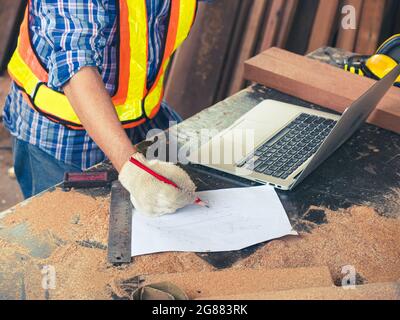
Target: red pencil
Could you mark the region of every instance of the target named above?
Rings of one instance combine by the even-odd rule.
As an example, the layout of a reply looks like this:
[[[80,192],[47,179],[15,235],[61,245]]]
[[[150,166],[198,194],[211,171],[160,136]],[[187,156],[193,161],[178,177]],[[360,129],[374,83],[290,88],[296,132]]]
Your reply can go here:
[[[160,181],[170,185],[178,189],[180,189],[178,185],[177,185],[172,181],[154,171],[139,161],[131,157],[130,160],[131,163],[137,166],[153,176]],[[204,207],[209,207],[208,204],[203,201],[198,197],[197,196],[194,203],[197,205]]]

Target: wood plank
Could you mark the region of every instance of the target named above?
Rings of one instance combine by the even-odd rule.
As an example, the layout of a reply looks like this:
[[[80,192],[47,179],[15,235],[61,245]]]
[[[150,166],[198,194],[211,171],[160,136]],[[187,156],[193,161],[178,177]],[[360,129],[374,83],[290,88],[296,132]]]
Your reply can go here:
[[[355,51],[360,54],[364,54],[368,55],[373,54],[376,50],[378,46],[378,42],[380,34],[382,22],[384,18],[384,12],[386,0],[365,0],[365,3],[363,7],[356,47]]]
[[[248,20],[247,25],[243,34],[243,42],[241,46],[239,55],[237,58],[236,64],[234,68],[232,76],[232,81],[228,93],[230,96],[242,89],[244,85],[244,62],[248,59],[255,54],[255,49],[257,44],[257,40],[261,27],[264,16],[269,0],[255,0],[251,9],[249,16],[252,18]]]
[[[233,74],[240,63],[237,59],[241,52],[241,45],[244,39],[243,37],[243,33],[249,20],[253,20],[253,16],[249,15],[253,6],[253,1],[240,1],[239,7],[237,9],[237,14],[236,14],[234,27],[231,32],[229,36],[230,37],[229,44],[224,60],[223,69],[221,70],[221,74],[218,89],[215,96],[215,101],[220,101],[226,98],[229,94],[230,85],[233,79]],[[246,59],[246,58],[241,61],[242,68]],[[256,37],[252,39],[256,39]]]
[[[270,300],[389,300],[398,301],[400,298],[400,282],[393,282],[391,283],[377,283],[361,285],[357,286],[353,289],[346,290],[342,287],[337,287],[333,286],[321,288],[314,287],[310,288],[276,291],[264,291],[255,293],[251,293],[227,296],[207,297],[199,300]]]
[[[309,0],[305,1],[299,1],[295,16],[293,20],[293,24],[288,36],[287,42],[285,48],[290,51],[300,54],[304,54],[307,52],[309,39],[311,34],[313,24],[318,7],[319,1],[317,0]]]
[[[343,5],[349,5],[355,7],[356,21],[356,29],[346,29],[342,28],[340,20],[339,26],[339,30],[338,39],[335,47],[341,48],[350,52],[354,52],[355,46],[356,41],[358,33],[358,27],[360,23],[363,4],[363,0],[345,0]]]
[[[246,62],[245,67],[245,78],[313,103],[329,108],[338,112],[342,112],[371,87],[375,82],[375,80],[358,76],[329,65],[277,48],[271,48]],[[400,89],[394,86],[382,100],[375,111],[368,120],[369,123],[373,124],[385,129],[400,133],[400,110],[398,107],[400,104]]]
[[[278,37],[278,32],[281,27],[281,21],[283,14],[286,0],[273,0],[268,14],[267,21],[264,31],[263,39],[261,45],[261,52],[271,47],[276,45],[277,35]]]
[[[331,40],[333,28],[336,20],[338,7],[339,5],[339,0],[320,0],[310,39],[308,47],[308,52],[312,52],[321,47],[329,45],[329,41]]]
[[[281,25],[280,29],[278,30],[278,34],[276,44],[277,47],[283,48],[286,44],[288,36],[293,24],[293,20],[298,6],[298,1],[300,0],[286,0],[285,5],[284,12],[282,16]]]
[[[26,0],[2,0],[0,3],[0,28],[1,32],[0,43],[0,72],[4,71],[4,70],[16,43],[18,32],[19,24],[23,14],[23,9],[26,3]]]
[[[198,13],[195,24],[187,40],[178,51],[172,64],[165,90],[165,100],[180,113],[183,118],[187,118],[214,104],[216,99],[224,66],[225,59],[230,48],[230,35],[234,29],[235,25],[235,20],[241,0],[222,0],[209,4],[203,2],[199,3]]]
[[[179,273],[169,274],[158,274],[141,276],[141,285],[146,285],[165,282],[169,282],[177,286],[187,293],[190,299],[199,299],[219,295],[223,296],[228,295],[249,294],[261,291],[271,291],[296,289],[318,287],[326,287],[333,286],[332,278],[329,269],[325,266],[320,267],[285,269],[271,269],[267,270],[247,269],[246,270],[230,269],[220,271]]]

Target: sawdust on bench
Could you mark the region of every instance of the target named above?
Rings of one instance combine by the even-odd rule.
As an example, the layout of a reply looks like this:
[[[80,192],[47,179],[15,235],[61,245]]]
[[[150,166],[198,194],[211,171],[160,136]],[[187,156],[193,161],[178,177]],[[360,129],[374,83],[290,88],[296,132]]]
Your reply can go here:
[[[40,234],[44,232],[49,232],[66,241],[71,240],[89,240],[107,245],[108,229],[108,219],[109,197],[97,196],[99,197],[89,196],[76,191],[64,192],[58,188],[54,191],[46,193],[36,198],[26,205],[17,207],[14,213],[7,216],[2,220],[2,224],[9,225],[15,225],[26,222],[33,234]]]
[[[4,225],[15,225],[26,222],[33,233],[41,234],[49,231],[57,237],[63,240],[47,259],[42,259],[29,257],[29,264],[33,266],[25,275],[26,299],[45,299],[45,293],[41,287],[42,275],[40,271],[44,265],[54,266],[57,277],[56,289],[46,293],[50,299],[110,299],[113,284],[121,280],[144,274],[192,272],[200,272],[216,270],[194,253],[166,253],[150,255],[135,258],[134,263],[127,266],[114,267],[107,263],[107,250],[95,247],[91,248],[83,246],[77,242],[87,240],[106,245],[108,234],[108,219],[109,197],[100,196],[96,197],[73,191],[67,193],[58,190],[45,194],[24,206],[17,207],[14,212],[0,221]],[[363,207],[356,207],[351,209],[335,212],[326,210],[328,223],[314,228],[310,233],[305,233],[298,237],[288,237],[268,243],[248,258],[236,263],[233,268],[237,269],[254,268],[271,269],[322,266],[328,266],[335,280],[341,279],[341,268],[346,265],[353,265],[360,276],[368,283],[396,281],[400,279],[400,220],[381,216],[371,209]],[[1,242],[0,251],[8,244]]]
[[[343,277],[342,268],[349,265],[354,266],[359,278],[368,283],[400,281],[400,219],[387,218],[379,215],[372,209],[364,207],[352,207],[354,208],[338,212],[326,211],[328,223],[314,228],[311,233],[305,233],[297,237],[286,237],[269,243],[261,248],[251,256],[237,263],[234,268],[291,268],[324,265],[329,267],[336,284],[340,284]]]
[[[49,233],[61,240],[62,244],[53,251],[50,257],[43,259],[30,258],[30,263],[35,265],[36,271],[25,275],[25,287],[27,299],[45,299],[45,293],[41,287],[42,277],[41,268],[46,265],[52,265],[56,273],[57,282],[56,289],[46,293],[53,299],[105,299],[111,296],[110,285],[116,279],[123,279],[149,273],[172,273],[188,271],[211,271],[213,267],[193,253],[166,253],[137,257],[134,263],[128,266],[114,267],[107,263],[107,253],[106,249],[108,237],[109,197],[99,196],[91,196],[75,191],[65,192],[58,189],[54,191],[46,193],[23,206],[19,206],[10,214],[1,220],[1,224],[11,228],[20,224],[25,223],[33,234],[38,236]],[[103,246],[90,248],[80,245],[81,241],[91,244],[97,244]],[[0,252],[10,245],[5,241],[0,241]],[[20,251],[15,247],[10,247],[10,251]],[[25,249],[24,253],[29,254]]]
[[[134,259],[134,263],[126,266],[114,267],[106,263],[107,257],[106,251],[102,250],[86,248],[76,244],[71,244],[58,248],[49,259],[40,261],[41,265],[50,265],[55,267],[57,283],[56,289],[49,292],[50,299],[109,299],[113,292],[113,284],[123,279],[129,279],[138,275],[160,273],[200,272],[214,270],[211,266],[196,255],[191,253],[165,253],[139,257]],[[37,272],[34,276],[30,276],[25,280],[27,297],[30,299],[44,299],[44,292],[40,289],[41,277],[40,272]]]
[[[15,252],[19,252],[21,254],[25,254],[23,255],[29,254],[29,250],[28,250],[22,246],[15,243],[11,243],[4,240],[0,238],[0,245],[1,255],[3,259],[5,255],[8,255],[15,254]],[[1,268],[1,264],[0,262],[0,266]]]

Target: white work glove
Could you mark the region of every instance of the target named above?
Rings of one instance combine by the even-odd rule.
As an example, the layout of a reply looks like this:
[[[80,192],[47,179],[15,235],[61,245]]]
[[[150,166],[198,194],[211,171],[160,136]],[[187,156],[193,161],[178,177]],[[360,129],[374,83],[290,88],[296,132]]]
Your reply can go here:
[[[152,216],[160,216],[164,214],[173,213],[179,209],[194,203],[195,199],[195,185],[187,173],[179,167],[173,164],[155,160],[147,160],[142,153],[135,153],[132,157],[158,174],[163,176],[178,185],[180,189],[174,187],[159,180],[138,166],[128,161],[124,165],[119,175],[119,180],[124,187],[130,192],[132,204],[141,213]]]

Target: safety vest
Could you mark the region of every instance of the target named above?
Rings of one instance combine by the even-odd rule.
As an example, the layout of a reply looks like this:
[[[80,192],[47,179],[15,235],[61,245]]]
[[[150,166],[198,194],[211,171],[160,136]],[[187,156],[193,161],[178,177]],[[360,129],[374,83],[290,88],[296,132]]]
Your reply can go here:
[[[118,30],[117,34],[119,46],[118,55],[119,70],[117,83],[118,87],[112,99],[115,109],[124,128],[131,128],[141,124],[147,120],[154,118],[159,110],[163,96],[164,78],[171,56],[178,47],[187,37],[194,21],[197,7],[197,0],[171,0],[171,6],[169,16],[169,24],[164,47],[163,58],[153,85],[148,89],[147,82],[148,50],[148,25],[146,0],[116,0],[118,7]],[[80,130],[84,129],[79,119],[65,95],[51,89],[47,86],[48,80],[48,71],[39,59],[31,43],[29,28],[29,1],[24,20],[22,24],[17,47],[8,66],[9,74],[21,91],[29,105],[37,111],[51,120],[62,124],[71,129]]]

